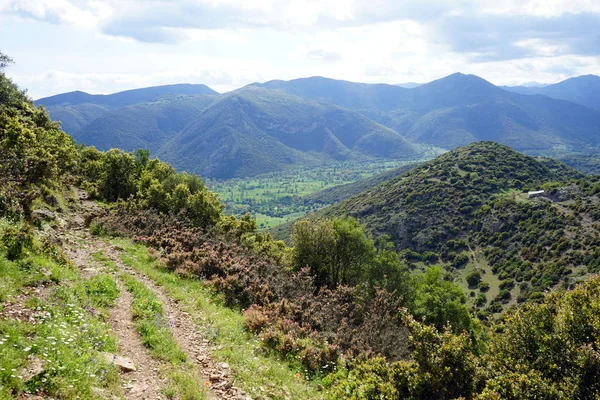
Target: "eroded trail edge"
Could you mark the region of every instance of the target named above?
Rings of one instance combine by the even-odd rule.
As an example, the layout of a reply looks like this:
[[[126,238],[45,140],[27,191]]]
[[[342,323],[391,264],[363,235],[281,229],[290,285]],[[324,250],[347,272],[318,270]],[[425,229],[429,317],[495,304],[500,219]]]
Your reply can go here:
[[[189,362],[193,363],[203,385],[208,388],[208,397],[214,399],[252,399],[248,394],[233,384],[232,373],[228,364],[223,362],[217,362],[211,357],[209,341],[202,337],[191,315],[180,308],[179,304],[164,293],[161,287],[148,277],[136,271],[121,260],[123,250],[92,234],[85,225],[85,216],[99,211],[99,206],[87,199],[87,193],[75,188],[77,198],[68,214],[67,223],[63,228],[63,247],[68,258],[85,274],[93,275],[100,272],[112,272],[119,284],[121,295],[111,317],[111,323],[119,342],[119,355],[131,359],[136,367],[136,371],[121,374],[126,399],[167,399],[160,391],[166,386],[167,380],[160,373],[163,363],[155,359],[143,344],[133,322],[131,310],[132,297],[118,277],[120,273],[126,272],[132,275],[154,293],[162,303],[174,338],[178,345],[187,355]],[[112,271],[106,271],[106,265],[98,261],[99,253],[113,267]]]

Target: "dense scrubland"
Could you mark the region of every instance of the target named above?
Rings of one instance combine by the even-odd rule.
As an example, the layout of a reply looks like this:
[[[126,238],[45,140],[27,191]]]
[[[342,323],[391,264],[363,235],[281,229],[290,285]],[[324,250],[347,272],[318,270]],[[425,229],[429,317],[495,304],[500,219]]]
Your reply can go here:
[[[597,223],[599,183],[597,178],[587,178],[557,162],[531,159],[495,143],[481,143],[456,150],[376,187],[367,205],[362,194],[342,202],[350,216],[330,212],[299,221],[292,228],[291,247],[260,230],[251,216],[236,217],[225,214],[217,196],[197,176],[179,172],[141,150],[131,154],[117,149],[104,152],[78,145],[4,75],[0,73],[0,215],[0,273],[4,281],[0,293],[2,312],[9,309],[25,291],[49,287],[53,294],[25,307],[47,322],[41,325],[13,319],[0,319],[0,395],[8,399],[29,391],[60,398],[91,397],[93,386],[111,390],[116,373],[93,356],[114,346],[101,311],[115,299],[115,284],[107,277],[92,282],[77,278],[78,270],[60,257],[60,238],[44,237],[41,207],[61,208],[61,193],[73,184],[83,188],[104,207],[86,218],[93,233],[129,237],[153,250],[155,258],[178,279],[201,282],[215,291],[232,310],[243,314],[246,330],[256,336],[265,350],[303,372],[298,376],[319,382],[313,397],[360,399],[554,398],[593,398],[599,394],[600,280],[592,275],[598,268]],[[528,283],[533,288],[522,304],[492,318],[493,308],[478,318],[468,296],[454,281],[453,273],[470,260],[471,252],[481,251],[493,269],[485,279],[500,275],[507,291],[512,281]],[[29,352],[48,359],[51,366],[31,382],[14,374],[26,364]],[[521,191],[542,186],[560,202],[525,200]],[[556,284],[575,267],[585,267],[584,283]],[[468,282],[486,292],[475,270]],[[129,289],[140,299],[145,293],[131,282]],[[402,230],[386,229],[393,220]],[[94,333],[82,335],[81,325]],[[46,352],[48,339],[54,353]]]

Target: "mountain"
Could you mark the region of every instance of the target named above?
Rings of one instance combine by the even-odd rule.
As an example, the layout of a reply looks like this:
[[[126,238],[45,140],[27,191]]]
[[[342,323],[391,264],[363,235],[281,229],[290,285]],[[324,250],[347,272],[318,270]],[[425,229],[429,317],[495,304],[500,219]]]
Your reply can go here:
[[[263,86],[276,90],[297,95],[308,99],[340,105],[360,112],[371,119],[396,131],[415,143],[423,143],[449,149],[476,141],[491,140],[509,145],[521,151],[542,152],[562,151],[568,149],[595,151],[600,144],[600,112],[573,103],[541,96],[528,96],[504,90],[476,76],[457,73],[415,88],[407,89],[391,85],[376,85],[360,84],[317,77],[286,81],[266,82]]]
[[[79,136],[86,135],[82,133],[88,124],[112,110],[137,104],[153,101],[162,96],[175,95],[217,95],[218,93],[203,84],[177,84],[129,90],[107,95],[94,95],[79,91],[70,92],[39,99],[34,104],[43,105],[48,111],[53,119],[61,122],[62,129],[79,140]],[[128,124],[137,124],[138,120],[130,120]],[[126,120],[119,118],[120,123]],[[115,142],[111,147],[118,146]]]
[[[87,145],[92,145],[101,150],[106,150],[116,147],[130,152],[140,148],[150,149],[152,153],[156,153],[164,144],[168,140],[178,133],[211,104],[216,100],[215,96],[205,95],[188,96],[184,95],[163,95],[154,101],[141,103],[106,111],[105,113],[83,126],[73,135],[76,140]]]
[[[274,90],[316,101],[330,103],[354,110],[391,110],[397,106],[397,102],[408,89],[397,86],[386,84],[368,84],[351,82],[320,77],[312,77],[310,78],[302,78],[289,81],[275,80],[260,84],[258,83],[250,84],[253,86]]]
[[[485,281],[487,290],[494,296],[488,306],[488,312],[499,312],[504,305],[522,301],[562,282],[567,287],[576,281],[600,271],[600,256],[596,243],[600,228],[597,223],[600,188],[598,177],[588,177],[555,160],[524,155],[506,146],[491,142],[478,142],[456,149],[333,206],[320,210],[319,215],[330,218],[349,215],[359,219],[375,237],[385,234],[389,236],[403,256],[417,266],[432,263],[440,263],[468,293],[480,280]],[[546,190],[542,198],[528,198],[527,190]],[[283,225],[273,233],[290,232]],[[468,282],[468,276],[477,276],[477,283]]]
[[[506,89],[515,92],[525,94],[542,94],[549,97],[559,99],[570,101],[593,109],[600,110],[600,77],[595,75],[583,75],[585,76],[574,77],[558,83],[541,87],[526,87],[522,86],[506,87]]]
[[[65,93],[39,99],[34,103],[37,105],[44,105],[46,108],[54,106],[69,106],[81,104],[94,104],[110,108],[118,108],[142,102],[152,101],[158,97],[169,94],[194,95],[214,95],[218,93],[205,85],[199,84],[175,84],[128,90],[112,94],[104,95],[96,95],[90,94],[80,91]]]
[[[395,132],[372,121],[360,114],[337,106],[314,102],[273,90],[250,86],[224,96],[190,123],[161,149],[159,155],[179,168],[184,168],[214,178],[227,178],[276,171],[298,165],[315,165],[337,160],[377,158],[414,158],[420,149]]]
[[[474,212],[493,195],[505,190],[518,192],[538,189],[545,183],[579,178],[583,175],[559,162],[549,159],[538,159],[524,155],[508,147],[492,142],[478,142],[451,151],[406,173],[330,208],[326,211],[325,215],[337,215],[346,214],[358,217],[375,234],[389,234],[399,249],[411,248],[417,251],[434,250],[438,244],[456,235],[452,230],[464,226],[464,218]]]
[[[53,118],[62,120],[64,129],[79,141],[105,149],[117,146],[130,151],[144,146],[182,169],[187,169],[214,178],[240,177],[299,166],[312,166],[335,161],[372,158],[405,159],[413,157],[424,146],[451,149],[479,141],[495,141],[532,154],[594,153],[600,148],[600,112],[572,102],[538,95],[524,95],[502,89],[476,76],[457,73],[411,89],[385,84],[364,84],[317,77],[253,84],[239,90],[220,95],[203,85],[175,85],[133,90],[109,95],[91,95],[81,92],[68,93],[38,100],[48,107]]]

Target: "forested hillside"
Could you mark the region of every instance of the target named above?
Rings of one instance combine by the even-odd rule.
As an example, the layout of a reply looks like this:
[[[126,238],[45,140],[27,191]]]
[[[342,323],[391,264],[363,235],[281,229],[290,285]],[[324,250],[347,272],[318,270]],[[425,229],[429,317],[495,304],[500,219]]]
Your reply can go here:
[[[597,348],[600,335],[600,291],[598,278],[589,276],[598,265],[596,231],[599,182],[553,161],[529,158],[495,143],[480,143],[456,150],[376,187],[371,195],[374,216],[388,206],[390,221],[405,219],[408,232],[422,212],[424,229],[432,238],[417,235],[410,244],[431,253],[397,252],[387,236],[372,236],[355,218],[308,218],[294,225],[291,248],[256,229],[256,222],[248,216],[239,219],[223,214],[222,206],[198,176],[178,172],[141,149],[132,154],[116,149],[106,152],[75,146],[73,141],[0,72],[0,200],[0,398],[158,398],[205,399],[255,398],[370,399],[547,398],[558,399],[593,398],[600,393]],[[537,293],[505,315],[479,322],[465,293],[451,281],[445,260],[450,256],[459,269],[460,251],[471,243],[499,247],[510,256],[498,271],[538,289],[566,273],[568,260],[580,260],[587,282],[549,294]],[[517,192],[541,185],[549,191],[550,201],[524,199]],[[367,199],[359,194],[344,203],[368,217]],[[480,236],[463,235],[473,222],[481,225]],[[444,267],[414,265],[417,258],[435,264],[440,256]],[[403,192],[393,203],[386,203],[385,196]],[[528,246],[525,252],[511,245],[522,240]],[[508,189],[505,198],[486,198]],[[445,225],[436,229],[434,215]],[[521,227],[534,227],[522,237]]]
[[[599,233],[598,218],[598,177],[584,178],[582,174],[556,161],[525,156],[507,147],[489,142],[482,142],[459,148],[336,205],[323,210],[320,214],[327,217],[350,216],[357,218],[375,236],[388,235],[405,259],[417,266],[442,262],[466,292],[473,295],[472,302],[492,313],[502,310],[502,305],[525,301],[531,297],[539,297],[542,291],[560,284],[567,287],[588,274],[598,272],[600,260],[596,244]],[[528,200],[526,191],[545,189],[545,197]],[[276,230],[281,237],[291,230],[284,224]],[[473,293],[477,288],[481,294]]]
[[[176,85],[133,90],[105,96],[74,92],[41,99],[37,102],[47,106],[52,117],[62,121],[62,127],[80,142],[105,150],[115,147],[130,151],[144,147],[181,170],[195,172],[212,179],[247,177],[287,169],[326,166],[349,160],[416,160],[433,151],[448,150],[477,141],[492,140],[531,154],[563,155],[575,152],[586,154],[596,153],[600,145],[600,111],[591,108],[593,90],[581,82],[588,78],[582,77],[573,82],[566,81],[556,86],[568,87],[572,96],[561,96],[557,99],[544,96],[522,94],[500,88],[476,76],[457,73],[410,89],[392,85],[355,83],[318,77],[255,84],[221,95],[202,85]],[[582,103],[579,98],[590,99]]]
[[[543,152],[563,151],[571,149],[594,151],[599,144],[597,138],[600,131],[600,114],[596,111],[579,105],[542,96],[530,96],[506,91],[476,76],[457,73],[435,81],[410,89],[389,85],[369,85],[346,82],[316,77],[289,81],[271,81],[260,86],[329,103],[339,104],[360,112],[377,122],[399,132],[414,143],[424,143],[448,149],[476,141],[491,140],[508,145],[520,151]]]

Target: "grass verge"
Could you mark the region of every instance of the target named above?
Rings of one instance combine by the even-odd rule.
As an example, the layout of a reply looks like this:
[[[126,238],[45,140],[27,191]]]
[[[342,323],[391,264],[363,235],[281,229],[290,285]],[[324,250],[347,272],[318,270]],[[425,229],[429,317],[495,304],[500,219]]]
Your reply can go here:
[[[193,364],[188,362],[186,354],[180,349],[172,334],[169,322],[165,314],[162,304],[153,292],[131,275],[124,272],[121,276],[127,289],[133,295],[132,312],[136,328],[142,339],[144,345],[149,348],[153,356],[158,359],[169,363],[165,371],[169,378],[169,385],[163,390],[163,394],[169,398],[178,398],[184,400],[202,400],[208,398]]]
[[[245,390],[254,398],[275,399],[320,399],[325,396],[319,390],[319,382],[307,381],[299,370],[265,350],[256,337],[244,330],[244,320],[241,312],[225,307],[216,293],[200,281],[182,278],[164,269],[159,262],[148,253],[148,249],[129,240],[118,238],[111,241],[123,249],[122,261],[135,270],[149,277],[156,283],[161,286],[167,295],[178,301],[184,310],[192,315],[205,338],[211,341],[213,351],[212,355],[216,360],[227,362],[233,370],[237,386]]]
[[[0,248],[0,348],[0,399],[15,399],[29,393],[49,398],[72,399],[100,399],[121,395],[117,370],[102,360],[101,353],[116,351],[116,341],[105,319],[119,294],[118,287],[109,275],[99,275],[89,279],[82,278],[78,269],[67,262],[42,251],[37,239],[22,226],[8,226],[0,220],[0,235],[3,239]],[[27,243],[16,252],[11,247],[11,237]]]

